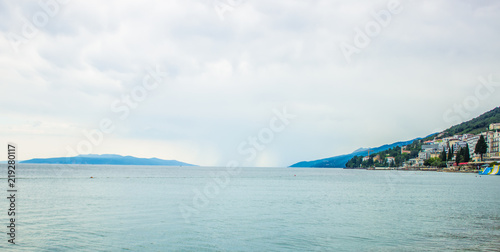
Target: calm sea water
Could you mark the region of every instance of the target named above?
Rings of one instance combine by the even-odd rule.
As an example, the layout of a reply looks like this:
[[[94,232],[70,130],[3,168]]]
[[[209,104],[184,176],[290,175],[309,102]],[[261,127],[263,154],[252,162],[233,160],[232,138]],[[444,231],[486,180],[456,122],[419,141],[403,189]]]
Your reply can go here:
[[[0,251],[361,251],[388,251],[467,250],[471,251],[500,250],[500,176],[478,176],[474,174],[423,172],[372,171],[331,169],[247,168],[229,173],[226,168],[201,167],[102,166],[22,165],[18,167],[16,211],[16,245],[7,244],[7,187],[6,174],[2,174],[1,201],[0,219],[3,227],[0,243]]]

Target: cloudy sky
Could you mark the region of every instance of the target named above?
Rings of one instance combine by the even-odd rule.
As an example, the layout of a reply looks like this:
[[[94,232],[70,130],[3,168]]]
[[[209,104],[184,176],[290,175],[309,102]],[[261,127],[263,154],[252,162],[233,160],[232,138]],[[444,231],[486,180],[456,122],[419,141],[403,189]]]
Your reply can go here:
[[[356,149],[424,136],[472,118],[498,106],[500,98],[500,2],[440,0],[417,1],[249,0],[85,1],[34,1],[4,1],[0,2],[0,137],[4,143],[13,142],[19,145],[19,159],[64,156],[74,153],[116,154],[173,159],[206,166],[224,165],[233,159],[246,166],[287,166],[302,160],[312,160],[351,152]]]

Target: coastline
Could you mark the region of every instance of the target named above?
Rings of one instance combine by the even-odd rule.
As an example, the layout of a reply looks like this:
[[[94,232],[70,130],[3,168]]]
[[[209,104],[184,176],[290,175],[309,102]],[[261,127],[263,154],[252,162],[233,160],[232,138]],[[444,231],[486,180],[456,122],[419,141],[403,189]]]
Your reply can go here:
[[[345,169],[351,169],[368,170],[372,170],[385,171],[389,170],[408,171],[426,171],[443,172],[464,173],[475,173],[475,174],[479,173],[479,170],[475,169],[468,169],[464,167],[452,167],[448,168],[428,167],[377,167],[373,168],[342,168]]]

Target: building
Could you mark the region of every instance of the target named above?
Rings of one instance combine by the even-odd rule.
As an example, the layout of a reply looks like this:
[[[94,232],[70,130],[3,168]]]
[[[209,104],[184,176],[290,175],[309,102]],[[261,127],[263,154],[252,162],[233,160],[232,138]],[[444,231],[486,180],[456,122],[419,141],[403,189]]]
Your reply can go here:
[[[474,162],[480,162],[481,160],[480,155],[474,154],[475,155],[471,156],[471,161]]]
[[[452,138],[448,139],[448,142],[450,146],[454,146],[456,143],[460,141],[458,138]]]
[[[386,157],[386,162],[388,165],[396,163],[395,162],[395,158],[393,157]]]
[[[461,148],[465,148],[467,146],[467,142],[460,141],[456,141],[452,146],[453,146],[454,152],[455,153],[461,149]]]
[[[426,160],[430,158],[430,155],[431,153],[427,151],[420,151],[418,155],[418,158],[424,160]]]
[[[380,155],[376,155],[373,159],[374,163],[375,162],[382,160],[380,159]]]
[[[417,157],[418,158],[414,158],[410,159],[409,160],[404,162],[403,166],[406,167],[419,167],[424,165],[424,160],[421,159]]]
[[[367,161],[371,158],[368,156],[366,156],[362,158],[363,163],[365,161]]]
[[[500,158],[500,152],[499,148],[500,140],[500,132],[496,131],[497,132],[488,132],[487,136],[488,136],[486,141],[488,146],[488,150],[487,157],[494,159]]]
[[[432,144],[430,144],[422,145],[422,151],[425,152],[429,152],[431,153],[439,151],[439,149],[440,145],[436,143]]]
[[[476,136],[473,134],[463,134],[461,138],[462,141],[464,141],[468,138]]]
[[[489,130],[500,130],[500,123],[494,123],[492,124],[489,125]]]
[[[407,146],[402,146],[401,149],[401,154],[408,153],[406,154],[411,154],[411,151],[407,150],[406,151]]]
[[[480,137],[480,135],[473,135],[475,136],[471,136],[466,139],[465,140],[469,147],[469,153],[471,157],[474,155],[476,145]]]

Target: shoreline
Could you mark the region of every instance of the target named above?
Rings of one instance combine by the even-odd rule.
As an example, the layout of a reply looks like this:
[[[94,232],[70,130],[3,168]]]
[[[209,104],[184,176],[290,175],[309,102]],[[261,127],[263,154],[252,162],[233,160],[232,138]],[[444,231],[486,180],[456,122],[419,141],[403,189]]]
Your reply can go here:
[[[364,170],[385,171],[389,170],[406,171],[427,171],[442,172],[463,173],[475,173],[475,174],[479,173],[479,170],[475,169],[466,169],[463,167],[440,168],[435,167],[377,167],[373,168],[342,168],[345,169],[353,169]]]

